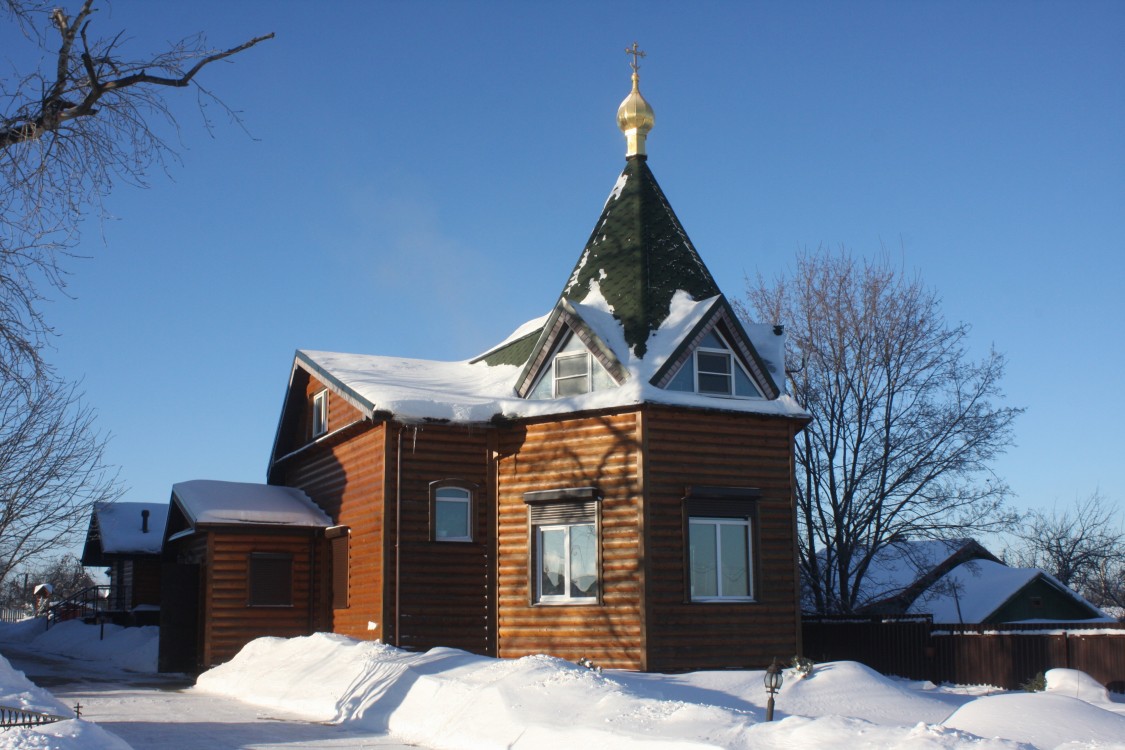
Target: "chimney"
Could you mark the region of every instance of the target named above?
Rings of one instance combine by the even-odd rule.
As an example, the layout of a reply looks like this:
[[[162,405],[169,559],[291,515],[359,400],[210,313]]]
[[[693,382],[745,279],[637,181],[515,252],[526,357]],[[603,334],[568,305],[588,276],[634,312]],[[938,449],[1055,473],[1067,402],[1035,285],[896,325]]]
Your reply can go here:
[[[142,509],[141,513],[142,521],[142,533],[149,533],[148,523],[150,512],[148,509]]]

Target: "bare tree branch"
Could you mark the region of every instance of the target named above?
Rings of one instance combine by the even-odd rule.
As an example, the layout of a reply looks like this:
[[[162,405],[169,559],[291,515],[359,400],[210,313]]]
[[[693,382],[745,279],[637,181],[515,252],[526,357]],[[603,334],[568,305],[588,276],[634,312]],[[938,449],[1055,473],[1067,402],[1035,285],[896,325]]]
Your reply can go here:
[[[197,83],[202,70],[273,37],[272,33],[223,50],[209,49],[202,36],[190,37],[161,52],[130,60],[122,50],[122,32],[103,38],[92,33],[96,18],[95,0],[83,0],[73,16],[40,0],[0,0],[0,7],[19,28],[42,64],[0,78],[0,418],[0,583],[15,561],[44,554],[80,533],[94,503],[114,499],[119,489],[103,459],[104,437],[93,429],[93,411],[82,404],[74,388],[60,383],[43,354],[54,333],[43,311],[50,294],[65,294],[68,269],[83,221],[120,180],[143,186],[149,169],[176,155],[159,134],[162,123],[177,127],[164,95],[190,85],[219,102]]]
[[[860,586],[875,555],[893,540],[911,538],[952,538],[1009,527],[1015,517],[1003,509],[1008,487],[991,473],[988,465],[1011,443],[1012,425],[1021,410],[997,405],[1005,359],[994,351],[980,361],[970,360],[965,349],[969,326],[946,324],[937,297],[918,280],[902,278],[887,262],[860,263],[846,253],[821,251],[799,255],[794,272],[770,284],[759,278],[746,294],[754,319],[785,324],[790,361],[801,363],[788,377],[791,391],[813,417],[796,445],[800,566],[817,612],[851,612],[859,604]]]

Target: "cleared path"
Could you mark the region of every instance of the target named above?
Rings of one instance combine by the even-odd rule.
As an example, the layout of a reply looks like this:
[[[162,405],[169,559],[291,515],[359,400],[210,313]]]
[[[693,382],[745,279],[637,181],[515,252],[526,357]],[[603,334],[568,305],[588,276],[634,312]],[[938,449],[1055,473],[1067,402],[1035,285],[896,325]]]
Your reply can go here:
[[[384,736],[336,725],[311,723],[292,715],[190,690],[192,681],[181,676],[151,675],[132,673],[91,662],[33,653],[10,644],[0,644],[0,653],[38,685],[47,689],[67,705],[81,704],[81,715],[122,738],[137,750],[271,750],[367,748],[393,749],[414,748]]]

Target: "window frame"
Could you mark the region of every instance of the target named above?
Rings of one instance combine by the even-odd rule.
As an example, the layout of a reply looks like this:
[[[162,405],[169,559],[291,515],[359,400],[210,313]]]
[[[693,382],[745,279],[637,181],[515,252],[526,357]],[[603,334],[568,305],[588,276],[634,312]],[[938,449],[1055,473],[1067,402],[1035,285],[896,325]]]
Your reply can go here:
[[[560,350],[553,358],[552,367],[553,389],[554,398],[564,398],[587,394],[592,391],[593,376],[592,367],[592,356],[589,351],[573,352],[565,352]],[[569,375],[563,376],[559,374],[559,368],[560,360],[575,360],[582,359],[585,365],[584,373],[577,375]],[[585,389],[574,393],[560,394],[560,383],[567,381],[577,381],[581,379],[585,382]]]
[[[691,602],[756,602],[755,593],[753,555],[753,524],[749,518],[721,518],[691,515],[688,520],[689,532],[687,541],[690,573],[689,594]],[[721,531],[724,526],[733,526],[745,529],[746,547],[744,561],[747,594],[723,594],[724,572],[724,557],[722,547],[723,536]],[[693,527],[714,527],[715,573],[716,594],[712,595],[695,595],[695,560],[691,531]]]
[[[310,437],[314,439],[320,437],[328,432],[329,403],[329,393],[327,388],[324,388],[311,395]]]
[[[530,606],[595,606],[603,604],[602,535],[600,493],[592,487],[526,492],[523,499],[528,508],[528,594]],[[589,596],[571,596],[571,542],[575,527],[592,527],[594,554],[594,575],[593,594]],[[543,552],[543,531],[566,529],[566,573],[564,581],[564,594],[542,594]]]
[[[476,504],[476,493],[479,488],[478,484],[456,479],[446,479],[430,482],[429,489],[430,540],[435,542],[450,543],[470,543],[475,541],[474,525]],[[464,501],[467,536],[459,537],[438,536],[438,502],[455,502],[459,504]],[[438,494],[444,490],[457,490],[465,493],[465,501],[448,498],[439,498]]]
[[[248,554],[247,563],[247,607],[258,608],[292,608],[294,604],[294,557],[292,553],[255,551]],[[275,585],[267,580],[262,582],[259,578],[267,573],[277,574],[276,570],[256,570],[255,562],[264,563],[273,563],[288,562],[285,570],[286,586],[276,585],[276,591],[286,590],[287,595],[284,602],[280,597],[275,602],[267,595],[273,592]],[[264,582],[266,589],[262,588]]]
[[[758,504],[761,494],[759,489],[746,487],[687,487],[683,504],[684,602],[691,604],[749,604],[760,603],[760,570]],[[726,596],[721,595],[696,597],[693,593],[693,575],[691,533],[692,524],[714,523],[717,538],[720,524],[745,526],[748,595]],[[721,592],[721,544],[716,542],[716,568],[717,590]]]

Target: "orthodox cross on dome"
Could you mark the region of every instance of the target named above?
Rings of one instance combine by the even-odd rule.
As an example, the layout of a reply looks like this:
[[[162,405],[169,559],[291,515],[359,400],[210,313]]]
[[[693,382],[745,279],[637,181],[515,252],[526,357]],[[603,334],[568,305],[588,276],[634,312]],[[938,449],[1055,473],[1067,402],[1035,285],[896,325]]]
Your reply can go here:
[[[637,42],[634,42],[631,48],[625,48],[626,53],[632,56],[632,90],[619,107],[617,115],[618,126],[627,138],[627,157],[645,156],[645,141],[654,124],[654,112],[639,90],[639,58],[644,57],[645,53],[639,49]]]
[[[633,61],[629,64],[635,74],[639,69],[639,65],[638,58],[642,58],[646,56],[646,53],[638,48],[638,44],[635,40],[631,48],[626,48],[625,50],[627,54],[633,56]]]

